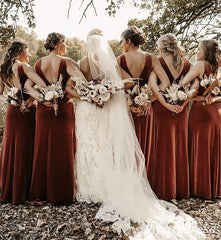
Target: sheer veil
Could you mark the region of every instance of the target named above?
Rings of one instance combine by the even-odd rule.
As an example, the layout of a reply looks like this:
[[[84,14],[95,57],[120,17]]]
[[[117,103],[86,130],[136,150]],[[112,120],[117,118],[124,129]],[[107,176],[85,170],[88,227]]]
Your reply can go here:
[[[102,126],[101,133],[105,142],[102,146],[102,153],[99,153],[102,166],[102,184],[106,190],[102,197],[99,198],[102,204],[95,218],[113,222],[113,228],[120,233],[122,229],[125,233],[133,228],[134,233],[142,228],[144,236],[139,236],[133,239],[204,239],[203,235],[192,218],[177,209],[174,205],[158,200],[151,188],[147,179],[145,159],[137,139],[130,111],[128,107],[124,91],[113,94],[111,98],[100,111],[101,115],[96,117],[103,119],[100,123]],[[99,29],[94,29],[88,35],[87,41],[89,66],[93,79],[102,79],[107,76],[111,82],[122,82],[119,67],[113,52],[107,41]],[[135,229],[131,226],[131,221],[139,223],[139,227]],[[187,237],[182,238],[176,237],[180,235]]]

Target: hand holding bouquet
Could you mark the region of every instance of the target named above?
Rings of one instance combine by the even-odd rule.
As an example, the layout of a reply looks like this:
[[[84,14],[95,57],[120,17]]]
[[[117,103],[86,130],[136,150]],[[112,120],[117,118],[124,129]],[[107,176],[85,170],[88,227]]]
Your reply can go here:
[[[109,101],[111,97],[111,95],[119,91],[123,91],[124,89],[124,83],[120,81],[115,81],[117,82],[110,81],[109,77],[110,76],[106,75],[103,79],[99,80],[95,80],[88,82],[83,80],[83,79],[72,77],[72,80],[76,82],[75,88],[78,94],[81,96],[81,100],[90,102],[91,103],[95,103],[97,106],[102,108],[104,105],[104,103]]]
[[[53,105],[54,110],[55,114],[56,117],[58,114],[59,109],[58,108],[58,100],[59,98],[63,98],[64,94],[61,86],[59,82],[52,84],[44,88],[38,88],[38,90],[40,93],[40,102],[46,104],[48,103]]]
[[[30,111],[26,105],[24,100],[23,98],[23,94],[21,90],[16,87],[11,87],[5,96],[6,98],[7,103],[11,105],[18,106],[16,105],[20,105],[20,108],[21,112],[25,113]]]
[[[161,91],[162,94],[166,102],[172,105],[177,105],[184,106],[184,104],[190,100],[197,92],[196,89],[191,89],[191,88],[190,84],[186,86],[180,86],[180,85],[176,83],[172,83],[165,91]]]
[[[151,104],[150,99],[150,98],[152,95],[152,93],[148,85],[146,83],[144,86],[140,87],[139,84],[139,79],[137,83],[136,81],[135,84],[133,88],[128,90],[126,90],[126,95],[128,103],[132,112],[133,112],[138,116],[146,115],[146,114],[149,109]]]

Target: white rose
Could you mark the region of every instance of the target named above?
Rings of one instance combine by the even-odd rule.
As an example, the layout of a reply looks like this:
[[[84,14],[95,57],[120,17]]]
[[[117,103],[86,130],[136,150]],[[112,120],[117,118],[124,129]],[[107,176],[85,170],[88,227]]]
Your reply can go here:
[[[102,85],[99,89],[99,91],[101,95],[107,92],[107,88],[103,86]]]
[[[196,91],[195,89],[190,89],[187,93],[187,94],[188,97],[192,97],[193,95]]]
[[[177,101],[178,100],[178,96],[177,96],[176,92],[174,92],[170,94],[170,97],[172,101]]]
[[[208,79],[203,79],[202,81],[201,79],[200,85],[203,87],[205,87],[209,84],[210,80]]]
[[[212,92],[214,95],[218,95],[220,92],[220,88],[216,86],[216,87],[213,88]]]
[[[18,103],[16,101],[12,100],[10,102],[11,105],[16,105]]]
[[[141,105],[142,101],[142,97],[139,95],[134,98],[134,102],[139,105]]]
[[[179,99],[182,101],[187,99],[187,97],[186,93],[180,90],[177,92],[177,94]]]
[[[54,97],[54,91],[48,91],[45,95],[45,100],[48,101],[52,100]]]
[[[111,94],[107,92],[106,93],[100,96],[101,101],[105,102],[109,100],[111,96]]]
[[[14,96],[18,93],[18,88],[14,87],[13,87],[10,89],[13,97]]]

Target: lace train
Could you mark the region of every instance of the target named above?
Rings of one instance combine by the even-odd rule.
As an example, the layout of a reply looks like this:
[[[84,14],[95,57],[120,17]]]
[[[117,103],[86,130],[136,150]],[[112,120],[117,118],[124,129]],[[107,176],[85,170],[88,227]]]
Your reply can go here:
[[[76,110],[76,131],[77,141],[76,164],[77,201],[98,202],[102,204],[96,215],[97,219],[113,222],[112,228],[119,233],[122,231],[129,235],[131,240],[161,240],[172,240],[176,239],[183,240],[207,239],[198,227],[196,221],[172,204],[157,199],[145,177],[145,172],[138,174],[139,170],[135,163],[128,164],[127,162],[133,157],[137,159],[134,155],[139,155],[139,148],[135,154],[133,149],[137,146],[136,140],[134,136],[134,130],[130,132],[127,127],[131,124],[128,116],[128,112],[123,115],[117,112],[117,107],[114,108],[114,112],[110,114],[112,108],[112,104],[121,104],[122,100],[122,95],[113,99],[101,109],[93,105],[86,102],[78,102]],[[124,153],[122,141],[127,142],[131,145],[132,151],[128,147]],[[110,119],[117,114],[119,115],[119,122],[114,118],[114,123],[110,123]],[[127,156],[119,164],[119,159],[122,154]],[[122,137],[120,131],[127,133]],[[122,113],[122,105],[119,109]],[[128,129],[123,129],[125,125]],[[143,162],[138,162],[139,166]],[[140,169],[146,168],[141,166]],[[128,111],[126,107],[124,111]]]

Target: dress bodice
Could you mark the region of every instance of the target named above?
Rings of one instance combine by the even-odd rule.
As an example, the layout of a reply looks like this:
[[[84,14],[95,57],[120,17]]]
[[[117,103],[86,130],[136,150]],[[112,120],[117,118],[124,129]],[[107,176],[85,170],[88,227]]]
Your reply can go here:
[[[148,79],[150,74],[152,70],[152,59],[150,54],[148,52],[146,55],[145,64],[143,69],[139,77],[139,78],[144,80],[140,82],[140,83],[141,86],[146,85],[144,84],[148,83]],[[126,59],[124,54],[120,56],[120,64],[123,69],[133,78],[134,77],[131,73],[127,65]]]

